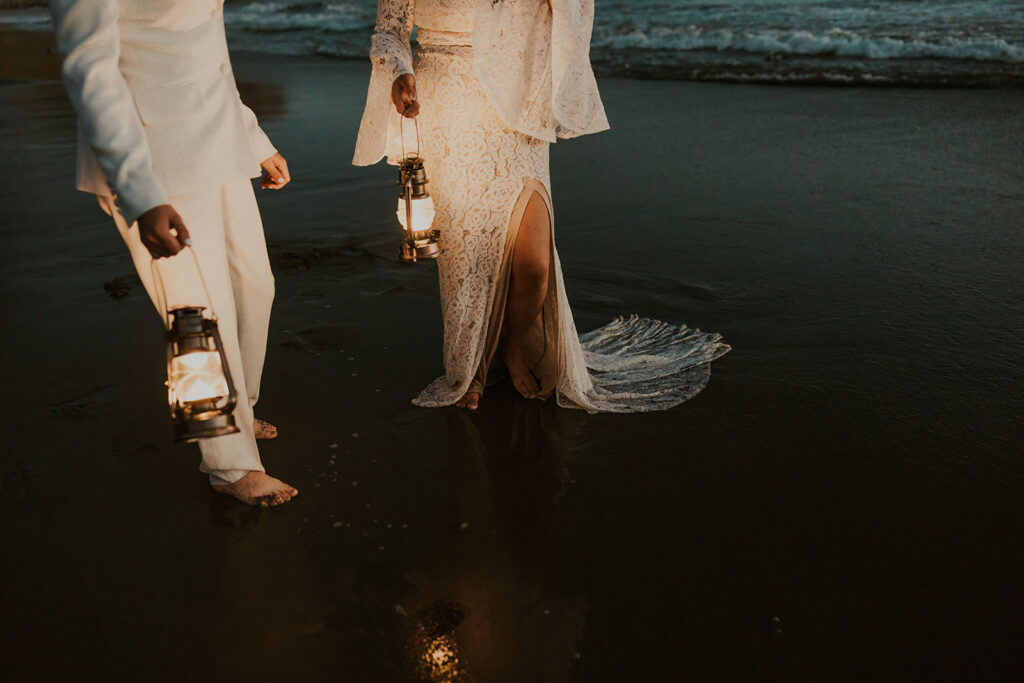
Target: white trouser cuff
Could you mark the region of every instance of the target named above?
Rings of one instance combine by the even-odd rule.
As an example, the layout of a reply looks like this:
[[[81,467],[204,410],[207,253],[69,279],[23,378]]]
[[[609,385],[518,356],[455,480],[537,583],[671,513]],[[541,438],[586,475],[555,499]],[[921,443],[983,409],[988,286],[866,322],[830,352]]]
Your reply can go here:
[[[230,485],[236,482],[249,473],[252,470],[217,470],[213,471],[208,471],[209,480],[211,485]]]

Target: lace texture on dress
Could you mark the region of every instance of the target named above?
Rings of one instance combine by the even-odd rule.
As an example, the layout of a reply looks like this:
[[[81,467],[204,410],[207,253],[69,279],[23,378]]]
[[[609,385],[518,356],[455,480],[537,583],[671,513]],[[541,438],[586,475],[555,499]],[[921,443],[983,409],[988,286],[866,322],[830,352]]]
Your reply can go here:
[[[421,28],[470,33],[468,44],[474,46],[473,70],[488,99],[508,128],[549,142],[603,131],[609,128],[589,58],[594,11],[594,0],[556,0],[551,10],[543,0],[379,0],[377,21],[371,43],[371,79],[353,160],[354,165],[371,165],[385,156],[394,161],[399,116],[390,103],[391,84],[397,76],[413,72],[410,42],[414,22]]]

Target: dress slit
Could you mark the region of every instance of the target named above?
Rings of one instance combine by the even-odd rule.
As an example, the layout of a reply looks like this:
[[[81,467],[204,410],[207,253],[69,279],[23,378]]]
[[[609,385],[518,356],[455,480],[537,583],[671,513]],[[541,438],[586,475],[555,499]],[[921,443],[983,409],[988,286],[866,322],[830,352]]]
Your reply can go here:
[[[480,364],[468,392],[478,391],[482,394],[485,387],[501,378],[504,365],[502,357],[498,353],[504,340],[504,324],[507,311],[511,277],[516,244],[527,206],[535,193],[544,203],[548,212],[549,267],[548,288],[540,314],[527,336],[527,355],[530,367],[541,387],[540,396],[546,398],[551,395],[557,386],[560,357],[557,279],[555,271],[554,230],[552,203],[545,185],[534,177],[524,181],[524,186],[511,212],[502,262],[497,275],[493,302]]]

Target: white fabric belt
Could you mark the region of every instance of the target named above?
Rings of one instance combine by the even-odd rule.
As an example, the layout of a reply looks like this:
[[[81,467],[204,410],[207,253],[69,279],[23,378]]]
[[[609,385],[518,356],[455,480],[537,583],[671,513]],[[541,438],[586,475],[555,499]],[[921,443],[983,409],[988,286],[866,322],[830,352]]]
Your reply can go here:
[[[472,47],[472,36],[471,32],[438,30],[417,27],[416,39],[421,47],[428,48],[437,46],[446,47]]]

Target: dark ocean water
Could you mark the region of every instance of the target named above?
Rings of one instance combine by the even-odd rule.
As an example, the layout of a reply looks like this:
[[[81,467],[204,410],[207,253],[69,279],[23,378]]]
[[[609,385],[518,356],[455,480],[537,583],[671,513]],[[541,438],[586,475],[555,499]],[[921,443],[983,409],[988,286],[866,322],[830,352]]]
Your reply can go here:
[[[609,75],[683,79],[787,83],[1019,86],[1024,84],[1024,0],[714,0],[598,0],[591,55],[599,72]],[[232,47],[281,54],[316,54],[358,59],[365,58],[377,8],[372,0],[273,0],[230,4],[225,14]],[[49,22],[44,11],[6,12],[0,22],[37,28]]]

